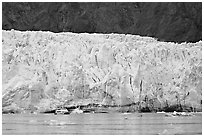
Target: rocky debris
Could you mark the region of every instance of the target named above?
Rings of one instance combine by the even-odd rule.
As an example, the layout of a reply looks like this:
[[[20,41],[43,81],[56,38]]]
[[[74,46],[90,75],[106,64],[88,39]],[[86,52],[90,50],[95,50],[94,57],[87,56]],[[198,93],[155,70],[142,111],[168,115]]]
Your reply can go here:
[[[168,42],[158,42],[156,39],[148,37],[142,37],[135,35],[113,34],[94,34],[56,33],[36,31],[28,31],[24,32],[12,30],[12,31],[2,31],[2,103],[3,109],[8,108],[13,105],[23,110],[34,112],[43,112],[55,110],[58,108],[66,108],[74,106],[85,106],[91,104],[100,104],[106,106],[118,106],[122,108],[121,112],[128,112],[140,110],[141,111],[157,111],[175,106],[174,110],[178,108],[183,110],[185,105],[195,109],[201,109],[202,93],[202,42],[192,43],[182,43],[180,44]]]
[[[155,37],[162,41],[187,42],[196,42],[202,39],[202,2],[130,2],[103,2],[89,3],[83,2],[79,3],[75,2],[61,2],[57,3],[53,2],[50,3],[46,2],[42,3],[36,2],[17,2],[19,3],[11,2],[2,2],[2,28],[5,30],[9,30],[14,29],[23,31],[27,30],[40,31],[65,32],[86,33],[112,33],[131,34],[138,35]]]
[[[12,114],[21,113],[22,111],[17,105],[13,104],[10,105],[2,108],[2,113],[5,114]]]

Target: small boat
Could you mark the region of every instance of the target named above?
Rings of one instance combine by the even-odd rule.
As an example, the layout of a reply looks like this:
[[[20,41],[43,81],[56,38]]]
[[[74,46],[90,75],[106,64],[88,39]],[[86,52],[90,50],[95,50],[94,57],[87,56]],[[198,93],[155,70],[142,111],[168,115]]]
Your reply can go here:
[[[175,111],[171,114],[174,116],[179,116],[179,113]]]
[[[58,109],[56,110],[55,111],[55,115],[60,114],[69,114],[68,110],[66,109]]]
[[[195,116],[191,113],[181,112],[177,112],[175,111],[172,113],[166,113],[165,116],[169,117],[182,116]]]
[[[74,114],[78,113],[77,114],[83,113],[83,110],[82,110],[78,108],[75,109],[70,113]]]
[[[121,114],[126,115],[130,114],[132,113],[125,112]]]
[[[159,113],[164,114],[166,112],[162,111],[160,112],[156,112]]]
[[[194,114],[192,113],[181,112],[180,115],[181,116],[194,116]]]

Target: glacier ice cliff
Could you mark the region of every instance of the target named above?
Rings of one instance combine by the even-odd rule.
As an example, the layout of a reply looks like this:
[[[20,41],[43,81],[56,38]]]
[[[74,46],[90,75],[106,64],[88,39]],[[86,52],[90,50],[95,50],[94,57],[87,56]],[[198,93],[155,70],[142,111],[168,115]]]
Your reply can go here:
[[[56,33],[37,31],[6,31],[2,30],[2,102],[3,111],[8,111],[12,109],[17,112],[26,111],[36,111],[43,112],[61,107],[66,107],[74,105],[86,105],[91,103],[107,105],[114,105],[121,106],[131,104],[139,104],[141,108],[147,108],[152,111],[154,110],[176,106],[184,108],[187,107],[201,109],[202,99],[202,42],[192,43],[183,43],[179,44],[170,42],[159,42],[153,38],[134,35],[114,34],[93,34],[83,33],[79,34],[75,33]]]

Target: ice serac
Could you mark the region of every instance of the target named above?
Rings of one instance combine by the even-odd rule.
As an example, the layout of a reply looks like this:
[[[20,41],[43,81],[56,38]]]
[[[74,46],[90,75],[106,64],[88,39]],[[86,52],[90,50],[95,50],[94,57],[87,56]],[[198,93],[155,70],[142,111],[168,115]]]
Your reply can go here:
[[[13,107],[18,111],[26,110],[37,111],[42,111],[51,110],[60,107],[64,107],[72,105],[95,103],[107,105],[127,105],[133,103],[143,104],[142,107],[147,107],[152,110],[172,106],[189,106],[193,108],[201,108],[202,92],[202,42],[192,43],[183,43],[179,44],[164,42],[158,42],[156,39],[148,37],[142,37],[135,35],[111,34],[63,33],[56,33],[37,31],[28,31],[24,32],[12,30],[12,31],[2,31],[2,79],[3,85],[2,90],[3,110],[8,110]]]

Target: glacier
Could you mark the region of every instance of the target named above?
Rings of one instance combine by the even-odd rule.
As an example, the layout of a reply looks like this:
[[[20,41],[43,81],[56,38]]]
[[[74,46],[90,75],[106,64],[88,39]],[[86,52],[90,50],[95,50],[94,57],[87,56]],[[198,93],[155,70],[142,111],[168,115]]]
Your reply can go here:
[[[124,106],[130,104],[140,105],[139,109],[147,108],[151,111],[155,111],[173,106],[184,108],[202,109],[202,41],[194,43],[183,43],[179,44],[171,42],[162,42],[150,37],[142,37],[137,35],[123,34],[103,34],[73,33],[69,32],[63,33],[56,33],[41,31],[20,31],[14,30],[8,31],[2,30],[2,103],[3,111],[15,110],[15,112],[34,111],[43,112],[55,109],[61,107],[67,107],[77,105],[87,105],[92,103],[113,106]]]

